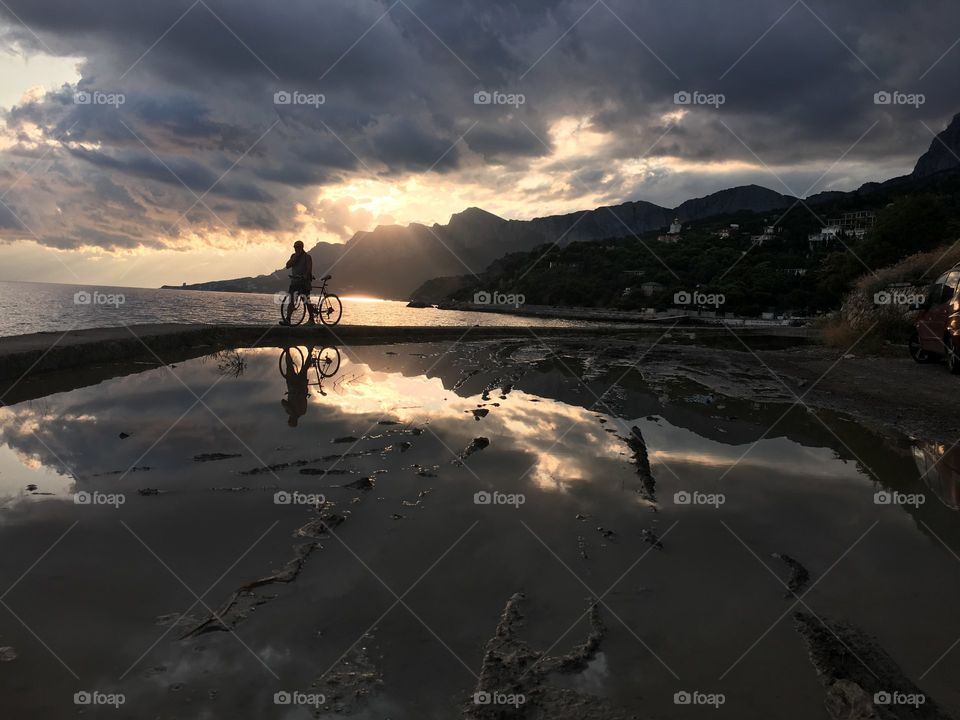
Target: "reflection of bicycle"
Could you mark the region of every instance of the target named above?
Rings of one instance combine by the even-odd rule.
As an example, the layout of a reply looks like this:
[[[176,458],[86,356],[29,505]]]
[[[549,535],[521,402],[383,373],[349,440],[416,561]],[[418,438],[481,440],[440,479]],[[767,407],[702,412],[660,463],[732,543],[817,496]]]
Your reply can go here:
[[[298,325],[302,323],[306,315],[309,303],[312,317],[317,315],[323,324],[330,325],[336,325],[342,317],[342,303],[337,295],[327,292],[327,283],[332,276],[328,274],[322,278],[322,286],[311,286],[311,288],[319,290],[316,303],[312,302],[309,294],[301,292],[294,293],[292,297],[289,293],[281,302],[281,318],[286,320],[289,309],[289,322],[293,325]]]
[[[331,377],[339,371],[341,357],[338,349],[332,346],[328,346],[318,349],[308,347],[306,355],[300,347],[286,347],[282,352],[279,359],[280,373],[284,379],[289,379],[300,375],[308,371],[311,366],[315,368],[317,373],[317,385],[321,384],[323,379]]]

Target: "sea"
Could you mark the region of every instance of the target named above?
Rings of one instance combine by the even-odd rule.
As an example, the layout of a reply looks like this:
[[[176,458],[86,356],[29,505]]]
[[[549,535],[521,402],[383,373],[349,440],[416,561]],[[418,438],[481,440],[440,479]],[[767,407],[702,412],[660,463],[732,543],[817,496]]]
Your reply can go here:
[[[280,308],[273,294],[222,292],[5,281],[0,281],[0,338],[39,332],[59,332],[76,329],[155,323],[273,324],[280,319]],[[592,324],[581,321],[520,317],[500,314],[407,307],[406,302],[344,295],[341,325],[406,326],[539,326],[562,327]]]

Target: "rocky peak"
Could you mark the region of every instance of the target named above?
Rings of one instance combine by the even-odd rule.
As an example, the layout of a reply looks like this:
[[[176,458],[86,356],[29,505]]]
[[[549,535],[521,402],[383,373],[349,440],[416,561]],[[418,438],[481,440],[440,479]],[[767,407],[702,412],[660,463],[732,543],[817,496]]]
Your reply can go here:
[[[920,157],[911,175],[913,178],[926,177],[947,170],[960,169],[960,113],[958,113],[944,130],[935,137],[926,153]]]

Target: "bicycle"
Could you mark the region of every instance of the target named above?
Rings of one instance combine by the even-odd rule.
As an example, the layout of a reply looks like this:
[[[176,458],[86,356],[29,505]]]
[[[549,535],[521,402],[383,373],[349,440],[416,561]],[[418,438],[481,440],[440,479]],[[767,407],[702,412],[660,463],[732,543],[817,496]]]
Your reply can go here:
[[[329,274],[321,278],[322,286],[311,286],[311,290],[319,289],[317,303],[312,303],[309,294],[298,292],[292,296],[288,293],[281,303],[281,319],[287,319],[288,306],[292,303],[289,314],[289,321],[291,325],[298,325],[302,323],[307,313],[309,302],[313,317],[318,316],[324,325],[336,325],[342,317],[342,303],[337,295],[327,292],[327,282],[333,277]]]
[[[279,360],[279,368],[281,376],[286,379],[300,375],[305,365],[315,368],[317,375],[317,386],[322,385],[322,379],[333,377],[339,370],[341,358],[339,350],[334,346],[326,346],[319,349],[315,348],[308,348],[306,357],[301,347],[293,346],[282,350]]]

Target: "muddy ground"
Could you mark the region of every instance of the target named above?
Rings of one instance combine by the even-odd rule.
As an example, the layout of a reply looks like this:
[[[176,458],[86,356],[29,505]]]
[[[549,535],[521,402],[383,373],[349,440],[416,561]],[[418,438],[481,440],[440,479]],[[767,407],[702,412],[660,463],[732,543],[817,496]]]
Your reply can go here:
[[[726,340],[722,348],[697,345],[695,339],[688,339],[682,344],[675,344],[668,338],[645,355],[639,366],[644,377],[655,383],[661,380],[686,379],[720,395],[758,401],[805,405],[845,413],[880,431],[906,434],[911,437],[952,444],[960,439],[960,413],[951,400],[960,388],[960,379],[950,375],[943,364],[917,365],[905,353],[902,358],[851,354],[811,343],[777,350],[747,348],[736,339]]]
[[[0,426],[22,469],[8,458],[0,482],[14,475],[27,491],[0,509],[0,543],[27,549],[0,557],[0,591],[15,581],[77,514],[78,531],[10,599],[88,682],[120,683],[132,704],[111,717],[138,717],[155,704],[157,718],[237,716],[247,708],[264,717],[620,720],[657,717],[912,718],[945,718],[960,702],[949,680],[956,658],[931,663],[959,630],[952,619],[960,569],[944,547],[960,547],[957,514],[946,484],[921,508],[876,506],[874,490],[923,493],[910,444],[952,444],[960,435],[960,417],[949,405],[954,379],[942,366],[917,366],[907,359],[858,357],[795,341],[675,330],[662,336],[528,337],[344,347],[341,372],[312,386],[300,412],[293,407],[282,353],[266,348],[209,356],[210,347],[162,352],[159,359],[97,364],[81,372],[28,375]],[[16,697],[15,714],[39,708],[50,717],[65,717],[59,691],[73,684],[16,621],[1,616],[0,690]],[[710,508],[678,506],[677,492],[714,488],[715,470],[736,469],[741,447],[760,455],[728,478],[722,528]],[[323,707],[287,713],[270,704],[268,665],[284,678],[281,687],[323,693]],[[128,493],[125,507],[95,511],[43,501],[78,489]],[[396,615],[376,617],[398,596],[379,587],[381,573],[399,593],[456,545],[456,551]],[[281,526],[243,564],[221,573],[238,551],[233,534],[248,544],[273,516]],[[152,548],[201,590],[218,577],[200,604],[153,564]],[[878,544],[817,587],[864,527]],[[523,510],[478,506],[474,492],[526,493]],[[194,399],[183,388],[194,389],[225,423],[197,409],[172,433],[162,432]],[[273,493],[311,490],[327,497],[301,507],[271,504]],[[922,705],[877,704],[877,696],[916,698],[932,686]],[[646,563],[604,602],[593,592],[622,581],[641,558]],[[675,698],[698,688],[708,705],[686,708]],[[729,695],[728,707],[708,706],[719,686]],[[68,465],[76,487],[56,487]]]

